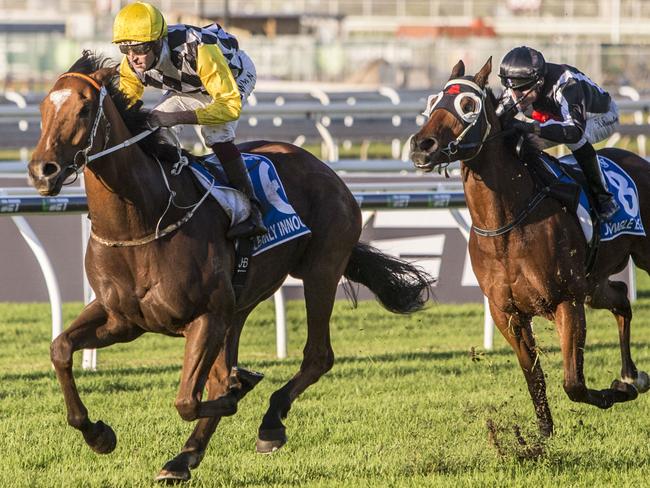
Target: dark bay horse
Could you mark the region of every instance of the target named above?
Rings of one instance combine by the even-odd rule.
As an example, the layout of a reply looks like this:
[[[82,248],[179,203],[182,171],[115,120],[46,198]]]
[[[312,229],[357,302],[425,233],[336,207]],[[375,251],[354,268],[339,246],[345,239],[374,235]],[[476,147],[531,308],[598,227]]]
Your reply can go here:
[[[180,453],[167,463],[156,478],[160,480],[188,480],[192,469],[198,466],[221,417],[236,413],[237,403],[262,377],[237,367],[238,340],[245,320],[255,306],[273,294],[289,274],[304,281],[308,335],[300,370],[270,397],[270,403],[258,430],[257,451],[270,453],[286,443],[284,420],[294,400],[333,366],[334,358],[328,329],[337,287],[342,276],[368,286],[387,309],[399,313],[411,313],[425,306],[433,279],[409,263],[389,257],[358,241],[361,229],[360,209],[349,189],[328,166],[306,151],[286,143],[261,141],[241,148],[267,157],[274,162],[292,206],[313,233],[252,257],[245,286],[237,298],[232,284],[235,256],[233,243],[225,238],[230,219],[213,199],[201,200],[205,193],[188,169],[173,177],[169,155],[177,152],[151,136],[131,145],[122,144],[146,128],[146,112],[131,106],[115,87],[117,74],[114,66],[87,52],[55,83],[41,105],[42,134],[28,167],[34,187],[45,197],[58,194],[65,180],[76,173],[84,172],[92,234],[85,259],[88,278],[97,297],[51,345],[51,358],[64,394],[68,423],[82,433],[87,444],[98,453],[109,453],[117,446],[114,431],[101,421],[92,422],[77,390],[72,371],[73,352],[85,348],[100,348],[134,340],[147,331],[185,338],[186,342],[180,385],[174,406],[185,421],[199,420]],[[109,149],[118,149],[94,160],[91,156]]]
[[[428,120],[411,141],[411,159],[417,167],[429,171],[460,159],[465,196],[473,224],[468,245],[472,266],[483,293],[487,296],[491,313],[497,326],[516,354],[528,385],[541,433],[547,436],[552,435],[553,423],[547,399],[545,381],[531,324],[532,316],[542,316],[555,322],[559,334],[564,370],[564,390],[571,400],[609,409],[615,403],[634,399],[648,388],[648,375],[636,369],[630,354],[630,325],[632,314],[625,283],[608,280],[610,276],[622,270],[631,256],[635,264],[646,271],[650,271],[650,241],[644,236],[623,235],[613,240],[602,242],[591,273],[586,273],[587,244],[576,217],[563,210],[561,203],[551,198],[540,198],[530,171],[517,157],[513,143],[502,136],[500,121],[495,112],[497,101],[486,85],[491,66],[491,58],[475,76],[466,76],[462,60],[454,67],[445,89],[430,100]],[[621,381],[615,379],[610,388],[599,390],[587,388],[583,371],[583,353],[586,337],[585,302],[594,308],[610,310],[617,320],[622,360]],[[640,212],[646,230],[650,225],[650,168],[645,160],[630,152],[616,149],[606,149],[599,152],[624,168],[637,184]]]

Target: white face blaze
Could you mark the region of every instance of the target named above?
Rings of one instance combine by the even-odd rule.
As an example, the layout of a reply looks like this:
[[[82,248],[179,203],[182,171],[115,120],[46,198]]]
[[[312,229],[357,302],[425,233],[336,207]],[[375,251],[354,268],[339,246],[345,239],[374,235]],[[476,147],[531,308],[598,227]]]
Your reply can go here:
[[[71,89],[61,89],[50,93],[49,98],[50,102],[55,106],[55,114],[57,114],[63,104],[70,96],[72,92]]]

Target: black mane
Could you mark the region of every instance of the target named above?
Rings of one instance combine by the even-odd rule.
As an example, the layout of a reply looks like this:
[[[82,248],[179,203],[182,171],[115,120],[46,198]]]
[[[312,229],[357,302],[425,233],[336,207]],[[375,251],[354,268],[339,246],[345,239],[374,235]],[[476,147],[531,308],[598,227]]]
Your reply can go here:
[[[104,82],[110,96],[132,135],[136,135],[148,129],[147,120],[150,111],[142,108],[142,100],[129,107],[129,100],[119,89],[119,79],[118,64],[111,59],[103,55],[97,54],[88,50],[84,50],[81,57],[69,68],[67,72],[74,72],[88,75],[100,69],[109,68],[114,71]],[[157,132],[137,142],[139,146],[145,153],[156,157],[163,161],[175,162],[178,158],[177,149],[164,141]]]

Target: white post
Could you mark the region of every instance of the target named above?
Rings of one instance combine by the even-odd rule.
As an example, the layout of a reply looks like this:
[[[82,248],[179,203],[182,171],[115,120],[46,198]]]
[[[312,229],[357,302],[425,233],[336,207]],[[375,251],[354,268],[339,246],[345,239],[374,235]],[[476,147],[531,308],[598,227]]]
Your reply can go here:
[[[630,258],[628,264],[628,299],[632,302],[636,301],[637,297],[636,274],[635,270],[636,268],[632,258]]]
[[[493,345],[494,327],[495,325],[493,319],[490,312],[488,298],[484,296],[484,348],[487,350],[493,350]]]
[[[285,304],[283,288],[281,287],[274,293],[274,298],[276,321],[276,344],[277,356],[279,359],[283,359],[287,357],[287,344],[286,323]]]
[[[489,308],[488,299],[484,295],[484,349],[489,350],[493,349],[494,323]],[[458,209],[450,209],[450,213],[456,222],[458,224],[462,234],[468,243],[469,238],[470,224],[465,219]]]
[[[95,299],[95,295],[88,281],[85,266],[85,258],[87,246],[90,235],[90,228],[91,224],[87,214],[82,214],[81,217],[82,260],[83,286],[84,304],[86,305]],[[94,371],[97,369],[97,349],[84,349],[82,353],[82,369]],[[83,173],[80,177],[80,184],[82,188],[85,188]]]
[[[62,332],[62,304],[58,282],[49,258],[46,253],[43,246],[23,216],[11,216],[12,219],[26,242],[34,254],[41,268],[46,284],[50,300],[52,320],[52,341]]]
[[[87,217],[87,214],[81,214],[82,254],[83,283],[84,305],[90,303],[95,297],[94,293],[88,282],[85,267],[85,257],[88,240],[90,232],[90,222]],[[95,371],[97,368],[97,353],[96,349],[84,349],[82,353],[82,368],[85,370],[90,370]]]

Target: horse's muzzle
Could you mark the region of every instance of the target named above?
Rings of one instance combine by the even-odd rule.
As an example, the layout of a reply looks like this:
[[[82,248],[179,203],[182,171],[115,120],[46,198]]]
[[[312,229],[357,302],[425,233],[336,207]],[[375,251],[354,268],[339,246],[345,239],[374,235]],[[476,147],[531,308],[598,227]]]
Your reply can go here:
[[[437,139],[432,137],[422,138],[415,136],[411,139],[410,148],[410,158],[416,168],[426,171],[431,171],[435,165],[435,157],[439,151],[439,145]]]
[[[430,160],[428,153],[421,151],[411,152],[409,156],[415,167],[422,170],[427,171],[432,171],[433,164]]]
[[[30,182],[39,193],[43,196],[55,195],[59,193],[64,179],[61,166],[55,161],[46,161],[32,160],[28,165],[28,173]]]

